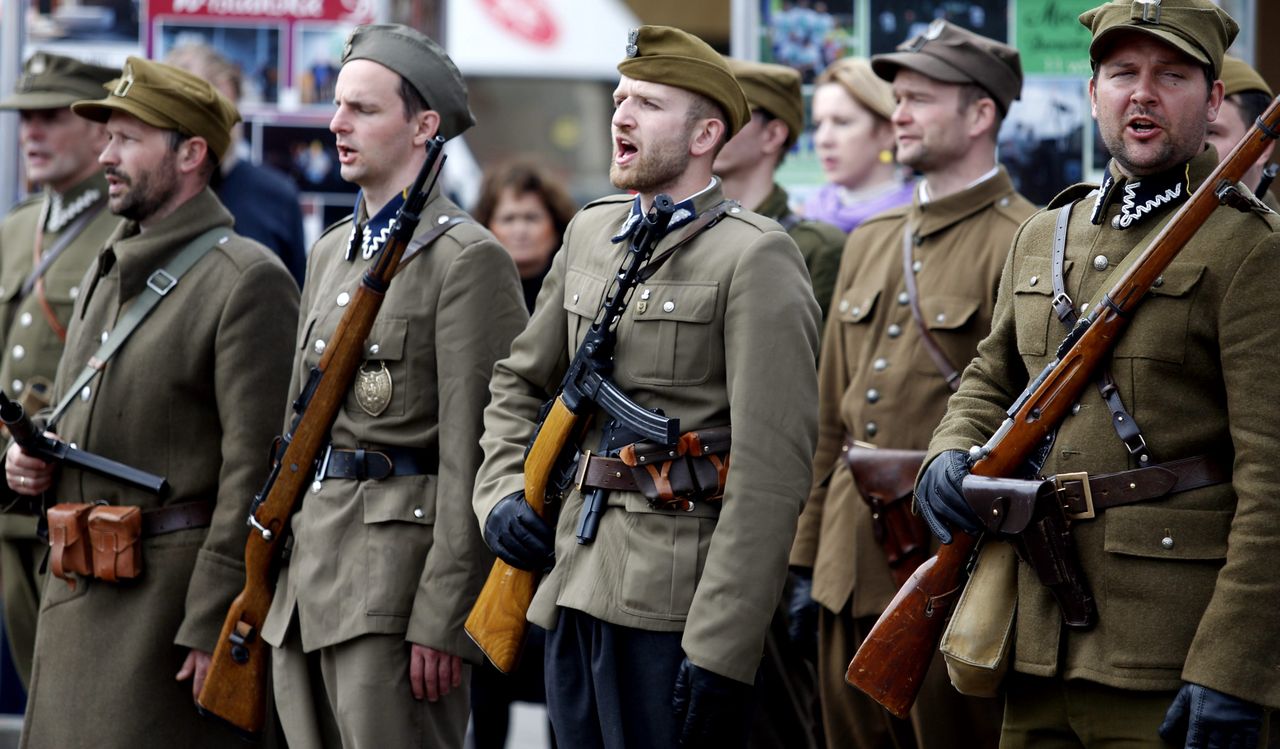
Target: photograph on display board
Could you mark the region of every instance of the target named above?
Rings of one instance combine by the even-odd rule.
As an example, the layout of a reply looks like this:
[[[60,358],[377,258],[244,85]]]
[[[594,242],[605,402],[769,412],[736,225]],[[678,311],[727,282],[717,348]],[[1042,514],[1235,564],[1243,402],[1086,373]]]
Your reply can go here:
[[[869,0],[870,54],[891,53],[898,44],[924,32],[933,21],[943,19],[987,37],[1007,42],[1009,33],[1007,13],[1010,0]]]
[[[140,0],[30,0],[27,6],[26,29],[29,42],[35,44],[46,42],[118,42],[136,44],[140,37]]]
[[[1007,168],[1017,190],[1034,203],[1044,205],[1064,188],[1084,180],[1082,169],[1086,124],[1091,120],[1086,82],[1077,78],[1037,78],[1026,80],[1019,100],[1013,104],[998,136],[998,153],[1000,162]]]
[[[241,106],[273,106],[277,104],[284,81],[281,51],[281,26],[274,24],[251,23],[240,25],[224,25],[181,23],[158,20],[154,39],[156,59],[163,59],[174,48],[190,43],[202,43],[210,46],[239,67],[242,75]]]
[[[353,27],[345,25],[297,23],[294,30],[292,81],[301,105],[331,107],[334,99],[334,88],[346,40]]]
[[[342,179],[336,152],[335,136],[328,128],[326,123],[321,122],[316,124],[262,124],[260,133],[262,162],[290,176],[302,192],[339,193],[353,193],[358,189],[355,185]]]
[[[810,84],[825,67],[835,60],[858,53],[860,47],[855,26],[855,0],[762,0],[761,13],[761,60],[790,66],[799,71],[805,84]]]

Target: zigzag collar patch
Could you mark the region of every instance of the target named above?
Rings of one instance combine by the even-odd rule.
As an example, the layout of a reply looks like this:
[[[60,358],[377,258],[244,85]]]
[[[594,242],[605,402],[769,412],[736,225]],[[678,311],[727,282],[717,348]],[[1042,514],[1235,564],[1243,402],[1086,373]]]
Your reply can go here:
[[[363,259],[369,260],[380,250],[390,236],[392,224],[400,208],[405,203],[404,192],[396,194],[374,217],[368,219],[362,224],[353,221],[351,232],[348,238],[346,260],[353,261],[357,235],[359,231],[361,255]],[[364,212],[363,193],[358,193],[357,200],[358,211]]]
[[[1190,196],[1189,162],[1181,168],[1155,175],[1150,175],[1138,180],[1117,184],[1108,168],[1096,200],[1091,219],[1095,225],[1101,224],[1107,207],[1119,187],[1120,213],[1112,219],[1112,227],[1119,230],[1130,228],[1163,207],[1179,204]]]

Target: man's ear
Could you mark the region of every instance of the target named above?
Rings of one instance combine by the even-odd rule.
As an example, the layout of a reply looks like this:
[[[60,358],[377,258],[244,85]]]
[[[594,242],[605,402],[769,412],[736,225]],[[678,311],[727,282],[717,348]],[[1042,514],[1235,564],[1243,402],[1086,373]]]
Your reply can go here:
[[[438,112],[428,109],[420,113],[415,117],[416,127],[413,138],[415,147],[424,147],[427,142],[435,137],[439,129],[441,119]]]
[[[180,173],[187,174],[198,171],[206,159],[212,159],[213,155],[206,140],[201,136],[193,136],[188,138],[180,144],[177,154],[177,166]]]
[[[791,132],[785,123],[777,119],[772,119],[765,124],[761,147],[766,156],[781,153],[786,150],[786,144]]]
[[[699,121],[692,131],[689,147],[690,155],[694,157],[698,157],[708,153],[712,153],[725,135],[727,128],[724,122],[717,118],[707,118]]]

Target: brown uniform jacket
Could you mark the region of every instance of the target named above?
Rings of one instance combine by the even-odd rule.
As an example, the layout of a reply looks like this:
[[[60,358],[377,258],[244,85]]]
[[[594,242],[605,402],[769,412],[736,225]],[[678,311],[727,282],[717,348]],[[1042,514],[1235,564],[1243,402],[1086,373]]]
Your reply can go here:
[[[1114,349],[1111,366],[1123,401],[1144,432],[1154,463],[1221,451],[1234,455],[1233,481],[1114,509],[1073,527],[1082,565],[1098,605],[1100,623],[1089,632],[1066,631],[1053,599],[1024,565],[1018,568],[1018,599],[1013,668],[1028,674],[1084,679],[1132,690],[1173,690],[1185,679],[1272,707],[1280,707],[1280,578],[1274,572],[1280,553],[1280,419],[1275,418],[1280,391],[1280,318],[1272,301],[1280,267],[1278,218],[1219,206],[1173,262],[1136,312]],[[1009,403],[1052,358],[1064,331],[1051,311],[1049,275],[1056,210],[1045,210],[1023,224],[1002,277],[992,332],[982,344],[930,445],[931,453],[983,443],[1002,421]],[[1097,225],[1089,220],[1098,194],[1079,200],[1072,215],[1066,245],[1066,290],[1078,304],[1093,304],[1117,264],[1142,247],[1175,210],[1166,205],[1124,231],[1112,227],[1125,190],[1114,189]],[[1120,471],[1137,466],[1116,435],[1097,389],[1089,386],[1079,401],[1079,411],[1063,420],[1043,473]],[[1189,162],[1191,186],[1204,180],[1218,160],[1211,147]],[[1080,190],[1062,195],[1055,203],[1081,198]]]
[[[583,498],[573,491],[559,510],[555,569],[541,582],[528,618],[543,627],[555,628],[558,606],[576,609],[607,622],[654,631],[683,632],[683,650],[695,664],[746,683],[753,680],[760,660],[765,633],[780,596],[796,520],[810,476],[816,414],[817,309],[801,257],[791,239],[774,222],[736,207],[719,222],[679,248],[652,278],[637,289],[619,325],[613,381],[639,404],[679,418],[682,431],[732,424],[732,460],[722,510],[703,502],[688,513],[651,509],[641,493],[611,492],[594,544],[579,545],[574,538]],[[618,195],[591,203],[574,218],[542,289],[533,318],[494,373],[491,405],[485,410],[484,463],[477,481],[475,511],[482,525],[499,499],[523,488],[523,454],[541,404],[554,394],[571,358],[594,318],[624,251],[610,241],[631,211],[633,198]],[[693,198],[697,214],[722,202],[719,181]],[[604,417],[597,414],[583,445],[595,449]],[[680,239],[679,228],[657,245],[655,257]]]
[[[845,435],[886,448],[924,449],[952,393],[927,352],[908,303],[903,277],[902,244],[904,227],[912,227],[920,304],[929,329],[954,367],[963,369],[989,329],[999,277],[1017,227],[1035,208],[1015,190],[1003,167],[998,174],[960,192],[922,205],[917,196],[911,205],[886,211],[860,225],[848,238],[824,334],[820,373],[819,445],[815,459],[815,478],[832,477],[812,490],[802,515],[790,563],[814,569],[813,598],[836,613],[853,597],[853,617],[878,615],[896,592],[887,562],[873,535],[871,515],[840,456]]]
[[[836,226],[820,221],[802,218],[790,210],[788,193],[777,183],[766,200],[754,209],[756,213],[779,222],[795,242],[808,269],[815,297],[823,313],[828,308],[833,291],[846,235]]]
[[[73,589],[57,578],[45,586],[22,746],[63,749],[75,747],[226,746],[230,735],[196,713],[189,683],[173,679],[190,648],[213,651],[228,605],[244,584],[245,519],[251,498],[267,474],[266,452],[278,427],[278,408],[286,392],[289,348],[296,319],[297,287],[272,252],[231,232],[232,217],[207,189],[139,235],[136,223],[123,222],[83,278],[55,388],[57,396],[80,372],[124,307],[145,287],[148,277],[191,239],[210,228],[225,226],[228,236],[185,274],[89,386],[85,386],[57,425],[58,434],[81,447],[168,478],[172,490],[164,500],[70,468],[59,471],[52,494],[59,502],[106,502],[152,508],[196,501],[214,504],[212,526],[144,539],[142,577],[115,585],[82,578]],[[97,717],[69,717],[68,710],[86,710]]]
[[[438,451],[438,471],[431,474],[391,477],[381,481],[327,478],[316,491],[308,490],[292,522],[295,544],[290,562],[280,573],[275,600],[264,629],[266,640],[279,646],[296,609],[303,648],[308,652],[370,633],[403,634],[409,641],[478,661],[482,656],[461,628],[493,562],[470,510],[473,482],[482,457],[479,444],[490,373],[528,318],[518,277],[510,257],[488,231],[468,219],[425,247],[393,280],[366,344],[365,369],[385,367],[392,382],[392,398],[380,416],[370,416],[357,402],[353,387],[331,430],[332,445],[339,448],[394,446]],[[351,263],[344,259],[351,230],[348,218],[321,237],[310,254],[294,356],[290,401],[298,393],[338,324],[370,261],[357,250]],[[440,221],[467,215],[436,191],[422,211],[417,238],[432,230]]]

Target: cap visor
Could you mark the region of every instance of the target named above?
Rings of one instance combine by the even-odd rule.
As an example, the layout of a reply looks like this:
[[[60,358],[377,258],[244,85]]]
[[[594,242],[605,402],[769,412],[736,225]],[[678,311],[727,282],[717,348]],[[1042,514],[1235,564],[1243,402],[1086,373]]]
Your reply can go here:
[[[177,129],[177,125],[172,120],[159,116],[148,108],[139,104],[134,100],[112,97],[104,100],[84,100],[74,103],[71,107],[74,113],[82,117],[99,122],[107,122],[112,112],[117,111],[128,114],[151,126],[163,129]]]
[[[1175,33],[1136,25],[1121,25],[1112,27],[1095,37],[1090,46],[1090,56],[1092,60],[1099,61],[1119,32],[1129,32],[1149,35],[1166,44],[1173,47],[1201,64],[1208,65],[1212,64],[1207,54],[1201,49]]]
[[[926,53],[910,52],[878,54],[871,58],[872,69],[881,78],[891,82],[899,69],[904,68],[920,73],[930,78],[947,83],[976,83],[973,78],[951,65]]]
[[[71,106],[75,102],[84,99],[82,95],[58,92],[26,92],[16,94],[0,102],[0,110],[32,110],[57,109]]]

